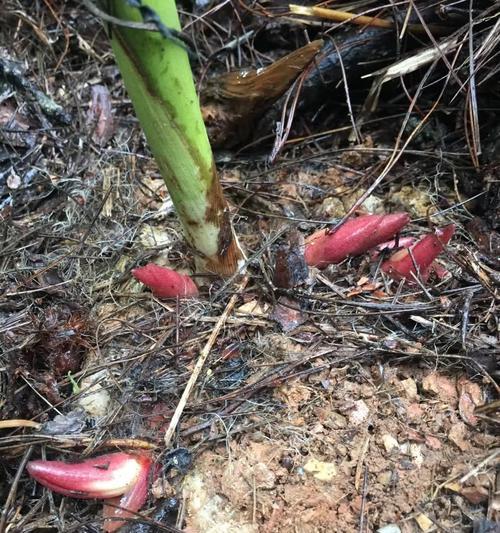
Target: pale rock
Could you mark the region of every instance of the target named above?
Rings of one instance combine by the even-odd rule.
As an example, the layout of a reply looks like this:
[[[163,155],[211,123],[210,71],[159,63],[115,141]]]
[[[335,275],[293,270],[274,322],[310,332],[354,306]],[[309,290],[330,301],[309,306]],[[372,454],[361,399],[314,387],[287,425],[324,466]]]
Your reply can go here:
[[[401,530],[398,525],[394,524],[390,524],[383,526],[376,530],[376,533],[401,533]]]
[[[344,217],[346,213],[344,205],[340,199],[333,197],[327,197],[322,203],[320,207],[320,214],[327,218],[331,218],[335,219]]]
[[[337,473],[337,469],[334,463],[325,462],[318,460],[314,458],[310,458],[307,462],[303,467],[305,471],[313,475],[317,479],[321,481],[331,481]]]
[[[403,391],[406,397],[411,400],[415,399],[417,396],[417,386],[415,381],[411,378],[407,378],[407,379],[401,381],[400,384]]]
[[[421,467],[424,461],[424,458],[422,452],[422,448],[420,444],[412,443],[410,443],[409,449],[409,453],[412,459],[412,462],[419,468]]]
[[[396,438],[395,439],[392,435],[386,434],[385,433],[382,437],[382,442],[387,453],[392,453],[398,451],[399,453],[400,448],[399,444]]]
[[[420,529],[424,532],[426,532],[430,530],[433,526],[433,522],[425,515],[421,513],[415,519]]]
[[[387,486],[391,484],[393,477],[393,475],[391,471],[384,471],[377,475],[377,481],[381,484],[385,486]]]
[[[351,409],[349,409],[348,416],[350,423],[355,426],[359,425],[364,422],[367,418],[369,414],[369,408],[363,400],[358,400],[354,402],[354,403]]]
[[[101,383],[107,378],[108,374],[106,369],[83,378],[79,384],[80,390],[77,402],[85,411],[89,417],[102,417],[109,413],[109,407],[111,399],[109,392],[105,389]]]

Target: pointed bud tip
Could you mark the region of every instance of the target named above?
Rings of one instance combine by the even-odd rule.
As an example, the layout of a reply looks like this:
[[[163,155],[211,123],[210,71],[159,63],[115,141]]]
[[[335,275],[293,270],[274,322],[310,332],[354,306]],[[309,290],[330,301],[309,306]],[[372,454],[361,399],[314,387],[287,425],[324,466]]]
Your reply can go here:
[[[103,528],[107,533],[111,533],[117,530],[127,522],[121,518],[133,518],[135,513],[139,511],[147,501],[150,479],[150,474],[153,469],[151,460],[146,468],[144,468],[140,473],[134,485],[120,498],[116,498],[113,502],[114,506],[104,504],[103,515],[105,520]]]
[[[27,465],[27,470],[31,477],[54,492],[67,496],[85,499],[99,498],[104,499],[122,495],[131,489],[144,471],[149,471],[152,459],[146,455],[134,455],[120,452],[103,455],[77,463],[66,463],[62,461],[54,461],[40,460],[30,461]]]
[[[432,265],[437,256],[443,251],[453,235],[455,231],[455,224],[450,225],[437,229],[432,233],[424,236],[412,246],[398,251],[382,264],[381,269],[384,272],[390,277],[396,280],[406,279],[409,283],[413,282],[413,277],[417,272],[415,266],[417,266],[419,275],[423,281],[426,281],[430,274]]]

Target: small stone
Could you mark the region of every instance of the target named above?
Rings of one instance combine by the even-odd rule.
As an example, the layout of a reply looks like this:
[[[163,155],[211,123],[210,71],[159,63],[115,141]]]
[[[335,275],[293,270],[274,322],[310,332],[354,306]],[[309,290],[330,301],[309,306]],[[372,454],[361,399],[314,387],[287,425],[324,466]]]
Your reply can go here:
[[[342,457],[346,456],[348,452],[348,450],[346,446],[342,444],[338,444],[336,447],[337,454]]]
[[[417,386],[415,381],[411,378],[406,378],[408,379],[402,380],[400,384],[406,397],[411,400],[415,399],[417,396]]]
[[[427,516],[423,514],[419,514],[415,519],[417,523],[421,530],[425,532],[429,531],[432,527],[433,523]]]
[[[461,422],[452,425],[448,435],[449,440],[453,442],[461,451],[466,451],[470,449],[470,443],[466,434],[468,433],[465,424]]]
[[[283,466],[286,470],[290,472],[292,470],[294,465],[294,461],[292,457],[288,456],[284,456],[280,461],[281,466]]]
[[[347,421],[345,417],[339,413],[338,413],[334,411],[330,415],[327,420],[324,424],[327,427],[333,429],[344,429],[347,425]]]
[[[422,455],[421,445],[415,443],[411,443],[409,448],[411,458],[415,465],[419,468],[421,467],[424,461],[423,454]]]
[[[446,376],[434,372],[424,377],[422,384],[424,391],[433,393],[438,396],[440,400],[444,401],[452,405],[456,405],[458,399],[457,396],[457,389],[454,381]]]
[[[389,486],[391,484],[393,476],[391,471],[384,471],[377,475],[377,481],[381,484],[385,486]]]
[[[20,187],[22,182],[20,177],[14,172],[12,172],[7,178],[7,185],[9,188],[14,190],[19,188]]]
[[[392,453],[396,451],[400,452],[399,451],[399,444],[397,440],[392,436],[388,434],[384,434],[382,437],[382,442],[387,453]]]
[[[334,197],[330,197],[325,199],[322,203],[320,207],[320,214],[328,218],[340,218],[345,217],[346,211],[342,202],[340,199]]]
[[[424,412],[419,403],[412,403],[407,406],[406,412],[407,416],[412,420],[418,420],[422,418],[424,414]]]
[[[109,392],[100,384],[106,379],[108,375],[107,371],[100,371],[92,375],[84,378],[80,381],[80,394],[77,401],[80,407],[84,409],[88,416],[97,418],[102,417],[108,414],[110,409],[111,398]]]
[[[304,470],[312,475],[317,479],[321,481],[330,481],[337,473],[337,469],[335,464],[327,462],[320,461],[314,458],[310,458],[304,466]]]
[[[462,419],[467,423],[472,426],[478,425],[478,420],[474,413],[476,406],[471,395],[465,390],[460,390],[459,407],[459,412]]]
[[[359,425],[366,420],[369,414],[369,408],[363,400],[357,400],[350,406],[346,409],[349,420],[351,424],[355,426]]]
[[[383,526],[376,530],[376,533],[401,533],[401,529],[395,524],[389,524],[384,526]]]

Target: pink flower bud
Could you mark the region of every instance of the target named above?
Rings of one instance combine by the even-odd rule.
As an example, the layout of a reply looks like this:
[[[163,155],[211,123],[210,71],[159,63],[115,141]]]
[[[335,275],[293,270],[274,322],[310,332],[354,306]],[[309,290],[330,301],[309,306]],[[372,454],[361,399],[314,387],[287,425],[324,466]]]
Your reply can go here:
[[[146,469],[142,469],[139,475],[131,489],[119,498],[115,498],[107,501],[113,503],[113,506],[105,504],[103,509],[104,523],[103,530],[109,533],[114,532],[127,522],[119,519],[124,518],[133,518],[135,512],[139,511],[146,502],[148,494],[149,483],[150,467]],[[113,518],[113,520],[108,519]]]
[[[348,257],[362,254],[379,244],[392,238],[409,222],[409,216],[405,213],[396,213],[387,215],[366,215],[348,220],[337,230],[331,234],[326,230],[320,230],[306,239],[305,258],[308,265],[324,268],[330,264],[339,263]]]
[[[186,275],[180,274],[171,269],[150,263],[143,267],[133,269],[132,273],[134,277],[152,290],[153,294],[159,298],[174,298],[178,297],[183,298],[196,297],[198,294],[198,290],[192,279]]]
[[[405,279],[409,281],[413,280],[413,274],[417,274],[417,268],[420,278],[425,282],[429,276],[434,259],[442,252],[454,233],[455,229],[455,225],[451,224],[441,229],[437,229],[434,233],[425,236],[416,243],[410,248],[406,248],[397,252],[390,258],[382,264],[381,270],[395,280]]]
[[[144,455],[133,455],[121,452],[103,455],[77,463],[67,463],[60,461],[35,460],[28,463],[27,468],[30,475],[41,484],[57,493],[76,498],[87,499],[97,498],[104,499],[122,495],[134,490],[137,482],[141,480],[144,475],[147,477],[151,464],[151,457]]]

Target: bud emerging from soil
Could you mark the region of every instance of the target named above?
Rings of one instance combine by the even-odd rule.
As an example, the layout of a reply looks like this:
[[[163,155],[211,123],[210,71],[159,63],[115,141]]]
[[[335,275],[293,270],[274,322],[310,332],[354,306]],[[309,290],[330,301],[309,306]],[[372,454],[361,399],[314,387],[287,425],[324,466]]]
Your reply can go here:
[[[138,268],[132,270],[132,273],[135,278],[151,289],[154,295],[160,298],[177,298],[175,297],[185,298],[196,297],[198,294],[198,290],[192,279],[186,275],[180,274],[168,268],[149,263],[148,265]]]
[[[123,518],[133,518],[135,512],[139,511],[146,502],[148,494],[149,480],[151,461],[147,468],[142,468],[135,482],[129,491],[124,494],[119,498],[115,498],[107,501],[114,504],[113,506],[104,504],[103,515],[105,519],[103,530],[109,533],[115,531],[127,522],[123,520],[117,520]]]
[[[454,233],[455,229],[455,225],[451,224],[443,228],[438,229],[432,234],[426,235],[410,248],[406,248],[397,252],[389,259],[383,263],[381,268],[387,275],[396,280],[405,279],[408,281],[413,281],[413,274],[418,275],[425,282],[429,276],[434,259],[442,252]]]
[[[105,499],[132,493],[137,490],[136,484],[142,480],[144,476],[147,478],[151,465],[151,458],[145,455],[133,455],[121,452],[103,455],[77,463],[70,464],[60,461],[35,460],[28,463],[27,468],[30,475],[37,481],[54,492],[67,496],[84,499],[91,499],[96,498]]]
[[[331,234],[326,230],[319,230],[306,239],[305,258],[308,265],[323,268],[331,264],[339,263],[348,257],[362,254],[381,243],[394,237],[409,221],[409,215],[405,213],[396,213],[387,215],[366,215],[348,220],[337,230]]]

